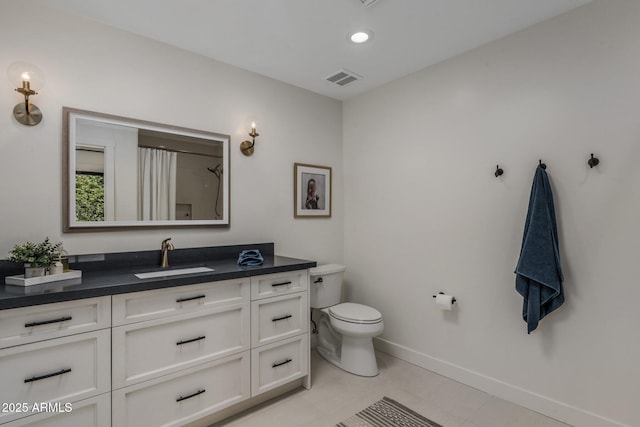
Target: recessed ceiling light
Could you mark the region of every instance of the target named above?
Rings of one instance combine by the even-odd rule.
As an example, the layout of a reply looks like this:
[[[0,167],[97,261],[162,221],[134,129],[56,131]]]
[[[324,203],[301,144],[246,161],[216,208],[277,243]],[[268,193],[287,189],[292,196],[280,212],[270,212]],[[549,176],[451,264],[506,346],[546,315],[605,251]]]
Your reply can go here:
[[[360,44],[358,43],[363,43],[371,39],[373,34],[371,31],[365,30],[367,31],[358,31],[353,33],[348,36],[349,40],[355,43]]]

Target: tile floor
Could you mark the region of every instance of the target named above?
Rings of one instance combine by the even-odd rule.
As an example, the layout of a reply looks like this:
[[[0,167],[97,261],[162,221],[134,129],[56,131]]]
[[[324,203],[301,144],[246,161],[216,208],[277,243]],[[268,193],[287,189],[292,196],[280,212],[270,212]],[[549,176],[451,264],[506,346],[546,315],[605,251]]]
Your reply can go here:
[[[380,372],[377,377],[367,378],[346,373],[324,360],[314,351],[311,358],[312,376],[312,386],[310,390],[298,389],[217,424],[214,427],[332,427],[385,396],[395,400],[445,427],[568,427],[565,424],[454,381],[381,352],[376,353]]]

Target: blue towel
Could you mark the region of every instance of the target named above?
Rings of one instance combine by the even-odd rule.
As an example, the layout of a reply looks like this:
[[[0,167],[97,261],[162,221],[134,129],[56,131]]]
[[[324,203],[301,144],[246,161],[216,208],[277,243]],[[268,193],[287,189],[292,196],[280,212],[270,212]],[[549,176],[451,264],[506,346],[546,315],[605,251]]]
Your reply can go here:
[[[263,258],[258,250],[243,250],[239,255],[237,263],[239,266],[246,267],[258,266],[263,264]]]
[[[563,304],[564,300],[564,295],[562,286],[563,276],[559,253],[557,226],[552,192],[546,171],[539,166],[536,170],[531,192],[520,256],[516,269],[516,290],[524,298],[523,307],[523,318],[527,323],[528,334],[536,329],[540,320]]]

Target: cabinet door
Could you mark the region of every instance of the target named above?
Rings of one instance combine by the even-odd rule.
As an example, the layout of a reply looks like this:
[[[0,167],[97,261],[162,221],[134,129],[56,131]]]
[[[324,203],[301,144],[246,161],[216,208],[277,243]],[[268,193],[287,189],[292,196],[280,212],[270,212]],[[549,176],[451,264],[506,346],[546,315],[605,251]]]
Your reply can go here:
[[[242,353],[162,377],[113,391],[112,408],[113,425],[120,427],[179,427],[249,398],[250,392],[250,359],[249,350]]]
[[[113,328],[112,337],[114,350],[113,359],[113,389],[118,388],[162,375],[235,353],[250,349],[250,307],[248,302],[205,312],[198,312],[185,315],[132,324]]]
[[[308,375],[308,335],[304,334],[293,338],[281,341],[261,347],[252,350],[252,364],[251,368],[252,386],[252,397],[304,376]]]
[[[298,270],[296,271],[270,274],[251,277],[251,299],[253,300],[297,292],[308,290],[308,270]]]
[[[113,326],[117,326],[132,323],[218,308],[224,306],[235,305],[249,300],[250,278],[241,278],[231,280],[203,283],[195,285],[182,286],[116,295],[113,296]]]
[[[41,413],[17,420],[3,425],[3,427],[111,427],[111,394],[107,393],[96,397],[87,399],[77,402],[59,405],[59,408],[51,407],[46,413],[44,407]]]
[[[111,343],[109,330],[97,331],[0,350],[0,376],[2,383],[0,390],[0,402],[26,402],[31,406],[36,403],[45,402],[60,402],[64,404],[108,392],[111,386],[110,375],[110,361]],[[26,414],[0,412],[0,424],[23,416]]]
[[[252,346],[255,347],[286,338],[288,338],[308,331],[308,315],[307,292],[300,292],[298,293],[258,300],[252,302]]]
[[[111,296],[105,296],[97,298],[92,298],[12,309],[0,310],[0,348],[4,348],[54,338],[111,327]]]

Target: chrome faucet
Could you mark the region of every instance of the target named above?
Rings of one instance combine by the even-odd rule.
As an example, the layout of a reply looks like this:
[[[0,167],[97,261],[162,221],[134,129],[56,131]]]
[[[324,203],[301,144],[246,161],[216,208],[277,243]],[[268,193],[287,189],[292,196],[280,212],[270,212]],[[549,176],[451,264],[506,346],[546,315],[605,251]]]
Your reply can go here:
[[[168,238],[164,240],[163,240],[161,244],[161,267],[165,268],[169,267],[168,256],[168,251],[170,250],[174,250],[175,248],[173,244],[169,242],[172,238]]]

